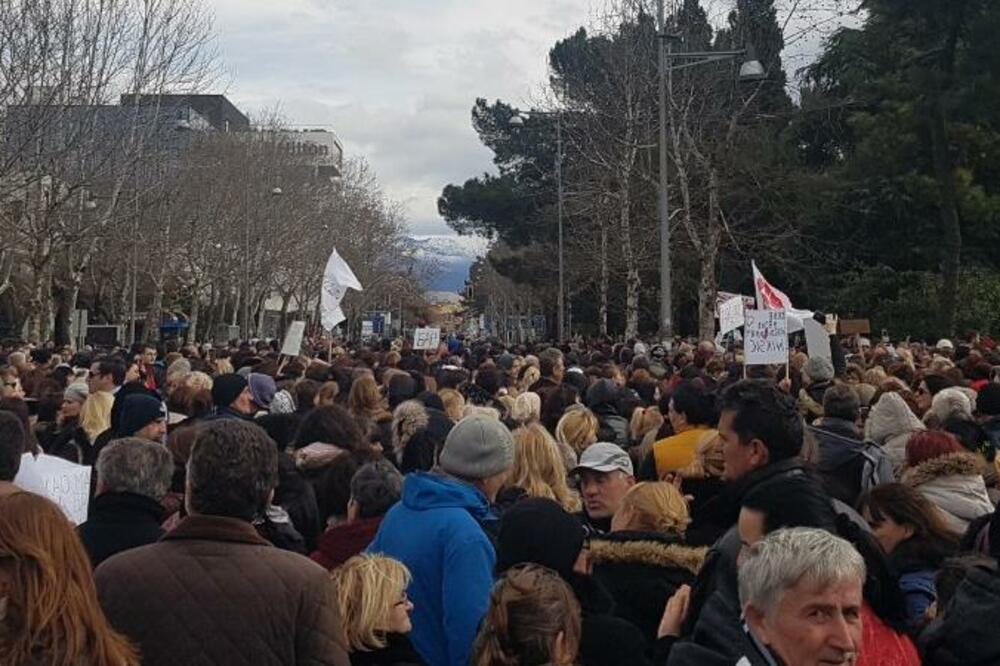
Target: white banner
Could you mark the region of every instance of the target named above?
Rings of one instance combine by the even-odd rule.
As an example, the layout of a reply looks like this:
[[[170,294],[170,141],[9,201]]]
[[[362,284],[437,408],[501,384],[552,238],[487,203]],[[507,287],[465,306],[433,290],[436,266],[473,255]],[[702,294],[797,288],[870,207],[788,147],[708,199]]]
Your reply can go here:
[[[829,334],[823,325],[819,324],[815,319],[810,318],[803,320],[804,331],[806,338],[808,353],[809,357],[815,357],[824,358],[832,362],[832,354]]]
[[[771,309],[767,310],[745,310],[745,365],[760,365],[783,364],[788,363],[788,324],[785,311],[781,309]]]
[[[22,457],[20,469],[14,481],[15,485],[24,490],[44,496],[56,503],[74,524],[79,525],[87,520],[90,488],[91,467],[78,465],[54,456],[42,454],[36,458],[27,452]]]
[[[293,321],[290,324],[286,333],[283,345],[280,354],[290,356],[297,356],[301,353],[301,348],[304,335],[305,325],[305,321]]]
[[[414,339],[413,350],[436,350],[440,343],[440,328],[417,328],[414,332]]]
[[[740,295],[732,298],[720,305],[719,310],[720,334],[724,335],[744,325],[745,321],[744,312],[744,300]]]

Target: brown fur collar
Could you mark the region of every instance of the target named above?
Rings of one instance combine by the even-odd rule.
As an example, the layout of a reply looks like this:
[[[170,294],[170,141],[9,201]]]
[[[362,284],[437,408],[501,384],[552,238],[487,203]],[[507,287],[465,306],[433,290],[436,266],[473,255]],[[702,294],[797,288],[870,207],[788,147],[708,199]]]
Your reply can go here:
[[[671,544],[648,540],[610,541],[595,538],[590,544],[590,559],[594,564],[609,563],[635,563],[666,567],[676,567],[685,569],[697,575],[707,553],[707,548],[697,548],[676,544]]]
[[[982,475],[985,466],[983,460],[977,454],[969,452],[957,452],[929,459],[913,467],[908,468],[902,473],[901,482],[911,487],[918,486],[938,478],[953,476],[959,476]]]

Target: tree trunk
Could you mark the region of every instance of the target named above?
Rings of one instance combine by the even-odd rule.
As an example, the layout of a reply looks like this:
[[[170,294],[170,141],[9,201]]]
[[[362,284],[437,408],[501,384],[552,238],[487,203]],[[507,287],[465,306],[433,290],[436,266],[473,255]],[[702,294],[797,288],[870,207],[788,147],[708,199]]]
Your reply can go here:
[[[598,319],[600,336],[608,336],[608,305],[609,283],[608,240],[608,225],[602,222],[601,227],[600,264],[599,301],[599,317]]]
[[[71,331],[72,317],[75,300],[75,294],[71,294],[72,287],[61,287],[56,289],[54,294],[55,306],[55,312],[53,338],[57,346],[69,345],[73,343]]]
[[[198,339],[197,335],[200,311],[200,284],[196,281],[193,286],[192,291],[192,301],[189,316],[189,326],[186,337],[187,343],[195,343]]]
[[[641,286],[641,281],[632,243],[630,226],[631,222],[630,215],[630,198],[628,172],[621,174],[620,180],[622,188],[620,206],[620,217],[622,250],[626,269],[626,288],[625,331],[623,336],[627,339],[638,336],[639,312],[639,294]]]
[[[701,244],[699,290],[699,335],[701,340],[712,340],[715,336],[715,309],[717,298],[717,264],[722,235],[721,213],[718,175],[715,167],[708,167],[708,211],[705,236]]]
[[[153,298],[146,315],[143,330],[143,340],[148,342],[153,340],[159,335],[159,326],[162,321],[163,289],[162,275],[160,280],[154,280]]]

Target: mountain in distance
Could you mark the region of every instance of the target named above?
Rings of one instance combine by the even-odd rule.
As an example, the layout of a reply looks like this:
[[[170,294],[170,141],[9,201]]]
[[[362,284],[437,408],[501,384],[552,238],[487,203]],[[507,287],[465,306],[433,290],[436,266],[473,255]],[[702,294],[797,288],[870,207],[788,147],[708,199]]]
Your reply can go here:
[[[429,286],[429,291],[458,293],[462,290],[469,275],[469,269],[476,258],[485,255],[489,245],[489,240],[478,236],[436,235],[417,235],[410,238],[415,247],[417,259],[435,263],[437,270]]]

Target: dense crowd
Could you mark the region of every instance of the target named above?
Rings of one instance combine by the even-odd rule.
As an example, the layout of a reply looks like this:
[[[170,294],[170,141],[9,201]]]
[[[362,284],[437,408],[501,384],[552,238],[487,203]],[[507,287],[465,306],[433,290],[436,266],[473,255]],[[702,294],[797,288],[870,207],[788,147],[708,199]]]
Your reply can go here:
[[[829,357],[793,347],[787,366],[744,366],[742,354],[706,341],[673,345],[574,340],[557,347],[451,337],[433,352],[414,351],[405,340],[327,347],[296,357],[280,356],[275,342],[149,346],[96,351],[14,344],[0,348],[0,664],[81,666],[289,664],[479,666],[749,665],[1000,665],[1000,639],[991,624],[1000,612],[997,446],[1000,440],[1000,351],[989,337],[925,344],[831,337]],[[46,456],[93,468],[87,520],[75,526],[56,502],[21,488],[24,471]]]

